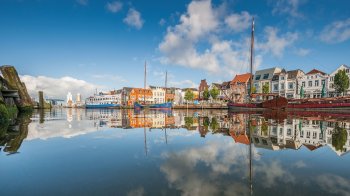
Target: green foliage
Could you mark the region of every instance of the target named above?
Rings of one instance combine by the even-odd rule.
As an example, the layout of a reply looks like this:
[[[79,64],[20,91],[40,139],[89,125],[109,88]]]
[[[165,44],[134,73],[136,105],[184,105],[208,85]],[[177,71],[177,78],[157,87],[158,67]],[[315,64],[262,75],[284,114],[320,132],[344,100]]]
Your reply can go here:
[[[264,134],[264,135],[268,135],[268,124],[264,121],[263,120],[261,127],[261,129]]]
[[[211,97],[215,100],[218,96],[220,92],[219,89],[214,86],[215,87],[211,89],[210,92]]]
[[[270,92],[269,88],[269,84],[267,83],[265,83],[262,88],[262,93],[266,94]]]
[[[251,93],[256,93],[257,91],[255,86],[253,86],[251,90]]]
[[[5,122],[9,120],[10,116],[9,112],[6,106],[4,105],[6,104],[0,104],[0,121],[1,123]]]
[[[184,100],[185,99],[187,101],[192,101],[194,98],[194,93],[189,89],[188,89],[185,94]]]
[[[339,70],[337,74],[335,75],[334,80],[334,87],[337,93],[340,93],[344,95],[344,91],[345,93],[346,91],[349,87],[349,78],[346,73],[345,70]]]
[[[203,93],[203,98],[204,100],[208,100],[210,96],[210,93],[208,89],[205,89]]]
[[[185,126],[188,130],[189,129],[193,126],[193,117],[186,117],[184,118],[185,122]]]
[[[216,132],[219,128],[219,124],[216,118],[214,116],[211,120],[210,125],[210,129],[211,127],[212,132]]]
[[[210,121],[208,117],[204,117],[203,122],[203,126],[208,127],[209,127],[210,123]]]
[[[6,106],[9,116],[9,118],[13,119],[16,118],[17,114],[18,114],[18,110],[16,106]]]
[[[347,140],[347,132],[345,128],[342,128],[338,126],[337,125],[332,134],[332,145],[337,151],[340,150],[342,152],[344,152],[344,148],[343,148]]]

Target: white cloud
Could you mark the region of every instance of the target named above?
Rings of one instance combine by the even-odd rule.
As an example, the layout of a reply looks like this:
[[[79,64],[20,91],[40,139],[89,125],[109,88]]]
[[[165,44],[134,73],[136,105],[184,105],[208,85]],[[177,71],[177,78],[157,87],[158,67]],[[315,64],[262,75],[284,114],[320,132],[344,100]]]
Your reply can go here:
[[[127,195],[128,196],[143,196],[145,193],[145,191],[143,187],[139,187],[135,189],[128,192]]]
[[[332,194],[339,195],[345,195],[349,196],[350,194],[350,180],[347,179],[340,176],[335,175],[331,174],[325,174],[316,177],[316,181],[317,181],[320,188],[324,191]]]
[[[88,5],[89,0],[76,0],[77,3],[84,6]]]
[[[307,1],[303,0],[278,0],[276,1],[272,1],[274,5],[274,7],[272,11],[273,14],[286,14],[296,18],[300,18],[304,16],[303,15],[299,10],[299,6]]]
[[[35,76],[24,75],[20,76],[21,80],[25,83],[29,93],[33,97],[37,97],[38,91],[43,91],[45,96],[56,98],[65,98],[68,92],[75,94],[80,93],[84,98],[94,93],[96,89],[101,89],[105,87],[92,84],[85,81],[74,78],[67,76],[60,78],[54,78],[43,76],[39,76],[35,77]]]
[[[251,21],[252,17],[248,12],[244,11],[240,13],[242,14],[232,14],[225,18],[225,22],[229,28],[233,30],[235,32],[240,32],[245,30],[249,28],[250,26]]]
[[[300,160],[296,162],[293,164],[296,168],[303,168],[307,167],[306,163],[304,161]]]
[[[122,9],[123,5],[122,3],[118,1],[113,1],[115,2],[108,2],[106,5],[106,9],[111,12],[113,13],[117,13],[118,12]]]
[[[128,25],[133,27],[137,29],[141,29],[143,27],[144,21],[141,16],[140,12],[139,12],[133,8],[130,8],[126,17],[123,21]]]
[[[300,48],[298,49],[297,49],[295,53],[300,56],[304,56],[308,55],[311,51],[310,49]]]
[[[198,86],[199,85],[190,80],[183,80],[181,81],[169,81],[169,86],[172,86],[180,88],[197,88]]]
[[[271,27],[269,26],[264,29],[265,33],[265,37],[266,41],[257,44],[257,48],[262,50],[262,51],[266,53],[271,52],[273,56],[280,57],[282,56],[284,51],[287,47],[292,45],[298,38],[298,34],[294,33],[288,32],[282,35],[278,35],[279,29],[277,28]]]
[[[342,21],[336,21],[326,26],[325,27],[322,31],[320,35],[320,39],[325,42],[328,43],[338,43],[346,41],[350,38],[350,18],[347,19]]]

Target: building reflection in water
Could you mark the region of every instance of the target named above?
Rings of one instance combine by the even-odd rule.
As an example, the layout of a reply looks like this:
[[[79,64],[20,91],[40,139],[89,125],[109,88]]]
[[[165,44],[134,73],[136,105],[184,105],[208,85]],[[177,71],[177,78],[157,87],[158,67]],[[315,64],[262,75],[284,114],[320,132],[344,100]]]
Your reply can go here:
[[[34,113],[30,120],[28,116],[20,116],[9,125],[1,125],[0,144],[5,152],[12,153],[17,152],[22,141],[29,135],[27,139],[31,140],[39,138],[44,139],[52,137],[71,137],[109,128],[133,129],[134,128],[145,128],[149,131],[152,130],[175,131],[178,129],[185,129],[192,132],[198,132],[200,137],[205,137],[209,134],[219,134],[232,138],[234,142],[249,145],[251,141],[255,147],[273,150],[293,149],[298,150],[302,145],[312,151],[324,146],[329,146],[337,155],[341,156],[347,153],[350,149],[350,118],[343,115],[320,113],[315,114],[311,113],[280,113],[276,114],[270,113],[253,114],[237,113],[232,113],[228,114],[227,111],[203,110],[198,111],[164,110],[148,110],[144,111],[104,109],[98,110],[70,109],[56,109],[54,110]],[[28,125],[30,124],[29,133],[28,135]],[[249,135],[251,130],[251,138]]]

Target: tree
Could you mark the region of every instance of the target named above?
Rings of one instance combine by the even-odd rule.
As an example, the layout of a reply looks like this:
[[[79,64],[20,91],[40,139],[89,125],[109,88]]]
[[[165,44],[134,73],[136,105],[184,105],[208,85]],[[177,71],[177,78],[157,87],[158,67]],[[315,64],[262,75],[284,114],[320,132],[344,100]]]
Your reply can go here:
[[[210,96],[210,93],[208,89],[205,89],[203,93],[203,98],[204,100],[208,100]]]
[[[345,70],[339,70],[337,74],[335,75],[334,80],[334,87],[337,93],[341,94],[345,95],[344,94],[349,87],[349,78],[346,73]]]
[[[185,126],[189,131],[193,125],[193,117],[186,117],[184,118],[185,122]]]
[[[192,101],[194,98],[194,93],[189,89],[188,89],[185,94],[184,98],[188,103],[188,101]]]
[[[251,92],[252,93],[256,93],[256,91],[257,91],[255,86],[253,86]]]
[[[336,128],[335,128],[333,133],[332,134],[332,145],[337,151],[340,150],[342,152],[344,152],[344,148],[343,148],[347,140],[347,132],[345,128],[342,128],[337,125],[336,124]]]
[[[262,88],[262,92],[265,94],[268,94],[269,92],[269,84],[267,83],[265,83]]]
[[[211,97],[212,97],[215,101],[218,96],[220,92],[219,89],[214,86],[215,87],[211,89],[210,92]]]
[[[214,116],[211,120],[210,125],[210,127],[213,133],[215,133],[219,128],[219,124],[216,118]]]

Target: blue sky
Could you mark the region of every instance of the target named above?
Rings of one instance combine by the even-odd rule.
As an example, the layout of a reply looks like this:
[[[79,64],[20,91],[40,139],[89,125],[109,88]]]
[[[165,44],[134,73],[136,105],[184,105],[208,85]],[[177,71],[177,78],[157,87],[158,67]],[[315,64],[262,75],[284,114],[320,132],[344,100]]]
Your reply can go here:
[[[329,1],[293,0],[266,1],[254,0],[247,1],[241,0],[204,0],[200,1],[176,0],[168,1],[158,0],[111,1],[97,0],[0,0],[0,64],[15,65],[33,95],[36,90],[44,90],[48,96],[64,97],[67,91],[89,93],[95,88],[106,89],[117,89],[123,86],[143,87],[143,66],[145,59],[148,64],[148,84],[163,85],[165,69],[169,72],[169,85],[182,87],[195,86],[204,78],[211,82],[225,81],[233,78],[235,74],[248,71],[248,51],[251,19],[254,15],[256,22],[255,62],[256,69],[278,66],[288,69],[302,69],[306,72],[315,67],[330,73],[341,64],[349,64],[350,15],[348,11],[350,2],[346,0]],[[51,83],[60,83],[54,85],[56,90],[49,90]]]

